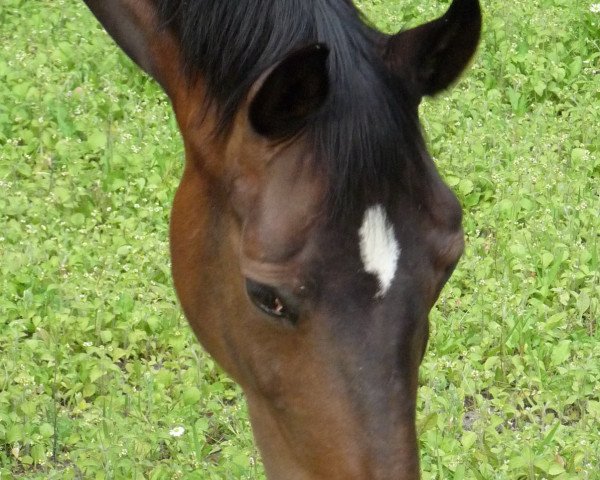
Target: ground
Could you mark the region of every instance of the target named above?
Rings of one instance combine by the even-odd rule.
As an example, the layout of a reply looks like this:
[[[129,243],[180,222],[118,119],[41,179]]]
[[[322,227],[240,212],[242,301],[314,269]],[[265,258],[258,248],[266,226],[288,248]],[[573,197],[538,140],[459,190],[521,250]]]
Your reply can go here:
[[[169,272],[167,234],[169,208],[182,166],[182,148],[175,122],[163,93],[116,49],[81,2],[73,0],[1,0],[0,19],[0,478],[51,479],[261,479],[263,470],[253,444],[242,393],[196,344],[176,303]],[[600,425],[599,237],[600,181],[600,6],[579,0],[487,1],[482,45],[470,71],[452,91],[422,105],[421,114],[430,150],[447,182],[455,189],[464,207],[467,250],[432,315],[432,339],[421,369],[418,421],[424,479],[599,479]],[[449,3],[433,0],[365,0],[358,2],[372,21],[389,32],[441,15]]]

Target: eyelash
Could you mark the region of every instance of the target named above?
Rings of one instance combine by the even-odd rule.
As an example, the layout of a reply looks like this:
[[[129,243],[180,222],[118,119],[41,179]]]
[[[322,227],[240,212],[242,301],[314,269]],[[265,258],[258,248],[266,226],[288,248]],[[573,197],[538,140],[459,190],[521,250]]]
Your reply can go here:
[[[248,296],[254,305],[263,312],[274,318],[287,320],[295,324],[299,315],[296,310],[284,296],[274,288],[254,281],[246,278],[246,288]]]

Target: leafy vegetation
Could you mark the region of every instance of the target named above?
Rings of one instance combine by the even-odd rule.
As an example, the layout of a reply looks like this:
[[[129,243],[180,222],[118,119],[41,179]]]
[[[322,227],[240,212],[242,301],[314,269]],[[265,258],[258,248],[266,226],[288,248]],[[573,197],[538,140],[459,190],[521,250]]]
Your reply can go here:
[[[253,444],[242,393],[196,344],[177,306],[169,275],[167,233],[169,205],[182,167],[182,146],[168,103],[157,87],[114,47],[81,2],[74,0],[2,0],[0,11],[0,307],[0,479],[88,479],[255,479],[264,476]],[[431,344],[421,369],[418,418],[424,479],[599,479],[600,455],[600,333],[599,328],[600,134],[600,6],[569,0],[487,1],[482,45],[471,70],[454,90],[422,105],[422,116],[432,155],[465,206],[466,253],[433,313]],[[450,2],[365,0],[358,2],[372,21],[389,32],[438,16]]]

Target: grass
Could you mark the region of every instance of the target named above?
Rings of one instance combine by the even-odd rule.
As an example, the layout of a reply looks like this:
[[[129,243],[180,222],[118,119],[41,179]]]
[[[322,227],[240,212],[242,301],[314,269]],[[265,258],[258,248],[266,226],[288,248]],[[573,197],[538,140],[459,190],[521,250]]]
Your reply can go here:
[[[167,233],[169,208],[182,166],[182,145],[165,96],[115,48],[80,1],[70,0],[3,0],[0,9],[0,339],[0,479],[250,479],[263,478],[240,391],[196,344],[177,306],[169,275]],[[422,117],[430,148],[444,176],[457,192],[465,208],[466,253],[432,315],[432,338],[421,371],[418,418],[424,479],[600,479],[600,333],[599,328],[600,134],[600,16],[589,3],[569,0],[487,1],[482,45],[472,68],[454,90],[422,105]],[[359,3],[371,20],[389,32],[438,16],[449,2],[364,0]]]

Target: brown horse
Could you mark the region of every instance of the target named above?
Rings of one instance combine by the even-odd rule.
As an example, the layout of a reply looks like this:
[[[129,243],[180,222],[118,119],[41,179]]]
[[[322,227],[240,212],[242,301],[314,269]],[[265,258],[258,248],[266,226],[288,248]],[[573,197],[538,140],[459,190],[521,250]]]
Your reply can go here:
[[[477,46],[482,20],[478,0],[455,0],[443,18],[391,36],[369,27],[349,0],[84,0],[122,49],[161,84],[172,102],[185,145],[186,165],[173,205],[170,240],[175,287],[189,323],[203,346],[245,390],[256,440],[269,478],[286,480],[349,479],[415,479],[419,477],[415,416],[418,369],[428,340],[428,314],[463,251],[461,212],[456,198],[443,183],[425,149],[416,111],[421,98],[447,88],[465,68]]]

